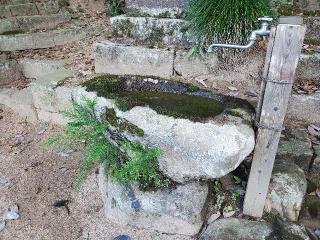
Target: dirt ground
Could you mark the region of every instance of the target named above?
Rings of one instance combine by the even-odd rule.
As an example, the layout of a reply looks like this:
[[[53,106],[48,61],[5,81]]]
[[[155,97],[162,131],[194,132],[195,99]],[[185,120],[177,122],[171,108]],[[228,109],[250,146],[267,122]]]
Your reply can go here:
[[[104,217],[103,205],[97,183],[97,175],[93,172],[86,180],[81,190],[76,190],[73,186],[81,160],[80,152],[72,152],[69,156],[46,149],[41,146],[41,142],[51,133],[62,129],[53,125],[37,124],[33,125],[26,122],[10,110],[0,104],[0,176],[8,179],[10,183],[4,187],[0,185],[0,217],[10,206],[19,205],[20,219],[8,221],[6,227],[0,234],[0,240],[73,240],[77,239],[108,240],[118,235],[125,234],[130,236],[135,240],[189,240],[193,238],[181,236],[162,234],[113,224]],[[52,205],[58,200],[69,200],[69,211],[64,207],[56,208]]]

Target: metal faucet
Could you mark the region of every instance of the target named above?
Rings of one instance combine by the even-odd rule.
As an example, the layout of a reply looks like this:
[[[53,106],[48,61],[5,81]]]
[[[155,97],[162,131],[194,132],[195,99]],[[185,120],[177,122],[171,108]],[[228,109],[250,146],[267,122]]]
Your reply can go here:
[[[258,18],[259,21],[261,21],[261,28],[252,32],[249,38],[249,43],[246,45],[242,45],[224,44],[213,44],[209,46],[207,52],[212,54],[214,46],[215,47],[231,48],[242,49],[247,49],[252,47],[257,39],[257,36],[269,36],[271,31],[270,32],[269,25],[269,21],[270,23],[273,19],[270,17],[266,16],[264,17]]]

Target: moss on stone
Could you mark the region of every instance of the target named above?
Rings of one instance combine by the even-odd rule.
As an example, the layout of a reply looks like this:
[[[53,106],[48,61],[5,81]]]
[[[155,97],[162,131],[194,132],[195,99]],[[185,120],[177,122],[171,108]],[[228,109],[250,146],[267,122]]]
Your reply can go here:
[[[224,109],[223,103],[217,100],[204,97],[186,94],[192,90],[192,94],[197,91],[197,87],[190,85],[184,86],[185,93],[162,91],[158,89],[151,89],[155,84],[152,85],[144,80],[147,78],[141,78],[137,77],[133,80],[128,81],[128,77],[124,76],[110,76],[102,76],[96,77],[82,84],[90,91],[96,91],[99,96],[114,99],[118,108],[123,111],[129,110],[136,106],[147,106],[154,110],[160,114],[171,116],[178,118],[184,118],[196,121],[200,121],[214,117],[222,112]],[[159,82],[163,81],[158,85],[159,89],[168,87],[166,81],[160,80],[155,80]],[[173,88],[177,89],[179,87],[177,83]],[[148,85],[148,88],[145,90],[143,85]],[[136,87],[131,88],[135,83]]]
[[[6,31],[1,34],[0,35],[12,35],[21,34],[25,33],[23,30],[20,29],[16,30]]]
[[[142,129],[124,119],[118,118],[114,109],[110,108],[109,107],[106,111],[104,118],[109,124],[117,129],[120,133],[127,132],[133,135],[140,136],[138,137],[143,137],[144,135],[144,133]]]
[[[115,32],[117,35],[121,35],[129,37],[131,36],[131,32],[134,27],[134,24],[128,19],[124,20],[121,21],[121,22],[116,25]]]

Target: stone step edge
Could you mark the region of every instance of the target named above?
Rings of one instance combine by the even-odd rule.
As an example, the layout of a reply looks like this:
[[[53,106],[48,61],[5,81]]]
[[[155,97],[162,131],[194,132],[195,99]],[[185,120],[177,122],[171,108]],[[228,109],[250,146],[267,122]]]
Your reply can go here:
[[[52,30],[45,32],[38,32],[26,34],[20,34],[8,36],[0,36],[0,51],[12,51],[21,50],[34,49],[47,48],[66,44],[74,41],[78,41],[87,37],[94,35],[99,29],[95,28],[74,28],[72,29],[68,29]]]
[[[147,76],[153,75],[158,77],[169,78],[173,78],[177,76],[184,78],[194,78],[204,76],[213,73],[219,64],[218,57],[214,54],[210,54],[203,58],[192,58],[188,57],[187,51],[179,50],[156,49],[139,46],[132,46],[123,44],[119,44],[109,41],[95,43],[93,46],[95,57],[95,65],[97,73],[101,73],[121,75],[125,74]],[[318,72],[318,68],[320,68],[320,54],[314,53],[316,54],[302,54],[300,60],[297,71],[297,76],[300,79],[315,79],[319,78]]]
[[[58,25],[69,22],[71,20],[72,16],[69,14],[63,14],[60,13],[56,14],[43,15],[21,16],[13,17],[2,19],[0,19],[0,36],[2,35],[6,35],[6,33],[11,32],[17,31],[26,32],[30,30],[40,30],[44,29],[47,30],[56,28]]]
[[[35,15],[42,15],[56,13],[60,12],[62,9],[56,1],[47,1],[45,2],[25,3],[10,5],[0,5],[0,18],[5,18],[18,16]]]

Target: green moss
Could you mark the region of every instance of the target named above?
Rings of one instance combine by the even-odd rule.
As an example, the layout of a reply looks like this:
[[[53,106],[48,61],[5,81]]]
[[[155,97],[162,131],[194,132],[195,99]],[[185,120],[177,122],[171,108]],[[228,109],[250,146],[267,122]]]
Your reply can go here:
[[[117,24],[116,26],[115,33],[117,34],[121,34],[119,35],[124,36],[128,37],[131,36],[131,32],[134,27],[134,24],[128,19],[121,21],[121,23]]]
[[[58,0],[58,5],[61,9],[62,8],[70,6],[69,0]]]
[[[166,11],[161,13],[156,17],[161,18],[170,18],[171,16],[170,12],[168,11]]]
[[[1,34],[0,35],[13,35],[26,33],[24,31],[19,29],[19,30],[6,31]]]
[[[124,119],[118,118],[114,109],[107,109],[105,116],[102,117],[112,126],[115,127],[118,131],[122,133],[124,132],[128,132],[132,134],[137,136],[142,137],[144,136],[144,133],[142,129]]]
[[[126,86],[127,83],[125,78],[114,76],[104,76],[91,79],[83,84],[90,91],[96,91],[99,96],[115,99],[117,107],[123,111],[129,110],[136,106],[148,106],[160,114],[181,118],[189,119],[195,121],[199,121],[216,116],[222,112],[224,108],[222,102],[215,100],[203,97],[177,93],[169,92],[162,92],[149,90],[147,91],[138,91],[134,89],[129,90]],[[187,92],[192,90],[192,92],[196,91],[196,87],[189,85]],[[144,83],[142,79],[140,80],[136,80],[138,85]]]

